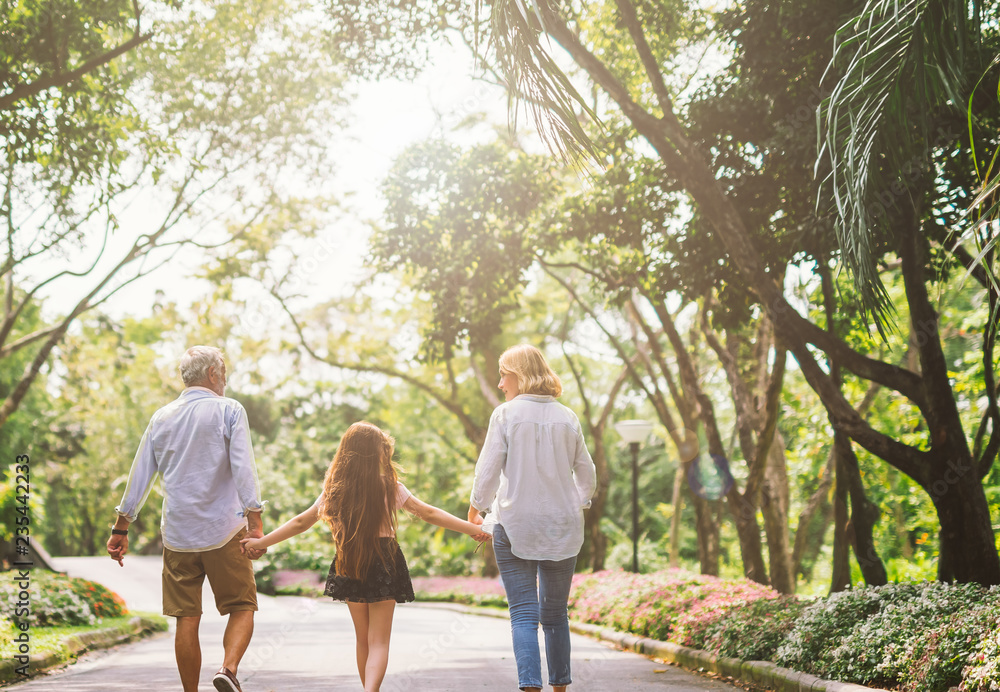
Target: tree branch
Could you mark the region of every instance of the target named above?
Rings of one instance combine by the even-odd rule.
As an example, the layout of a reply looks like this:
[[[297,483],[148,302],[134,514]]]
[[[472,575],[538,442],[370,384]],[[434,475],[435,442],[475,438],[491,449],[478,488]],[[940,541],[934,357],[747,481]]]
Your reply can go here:
[[[137,26],[136,33],[129,40],[104,54],[92,58],[79,67],[67,73],[58,73],[40,78],[32,82],[19,84],[7,94],[0,96],[0,111],[10,110],[21,100],[35,95],[47,89],[55,87],[64,87],[92,71],[137,47],[152,37],[153,33],[139,34]]]
[[[656,59],[647,41],[634,7],[629,0],[616,0],[623,22],[628,30],[638,51],[642,63],[651,83],[658,102],[663,112],[668,113],[673,111],[672,100],[667,89]]]
[[[356,372],[368,372],[380,374],[401,380],[424,392],[445,409],[459,420],[467,437],[477,448],[481,447],[485,436],[485,429],[478,425],[454,400],[438,391],[430,385],[408,374],[389,367],[374,364],[346,363],[329,356],[322,356],[310,345],[300,322],[282,297],[273,290],[268,291],[275,299],[289,318],[298,337],[300,345],[313,360],[338,368]]]

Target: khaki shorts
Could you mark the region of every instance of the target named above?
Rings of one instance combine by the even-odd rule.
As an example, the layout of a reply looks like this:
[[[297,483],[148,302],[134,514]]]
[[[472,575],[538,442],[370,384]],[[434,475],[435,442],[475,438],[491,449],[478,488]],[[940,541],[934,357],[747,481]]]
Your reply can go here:
[[[207,575],[220,614],[225,615],[237,611],[254,611],[258,609],[255,579],[251,560],[241,552],[240,540],[247,534],[244,528],[225,545],[219,548],[201,552],[176,552],[164,547],[162,580],[163,614],[172,617],[200,616],[202,612],[202,592],[204,579]]]

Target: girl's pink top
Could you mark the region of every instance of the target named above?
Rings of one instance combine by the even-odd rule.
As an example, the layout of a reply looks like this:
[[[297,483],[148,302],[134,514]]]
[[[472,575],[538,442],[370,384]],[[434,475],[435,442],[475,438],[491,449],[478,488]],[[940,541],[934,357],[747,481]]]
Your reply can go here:
[[[407,500],[412,494],[401,482],[397,481],[397,486],[395,498],[395,506],[392,507],[393,511],[400,510]],[[394,537],[394,533],[390,527],[386,527],[380,534],[380,537]]]

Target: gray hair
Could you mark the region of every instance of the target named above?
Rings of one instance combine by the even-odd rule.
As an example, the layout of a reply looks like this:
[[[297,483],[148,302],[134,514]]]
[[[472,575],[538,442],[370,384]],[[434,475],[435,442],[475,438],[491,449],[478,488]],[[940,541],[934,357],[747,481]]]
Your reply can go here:
[[[183,381],[186,386],[198,385],[207,379],[210,368],[214,366],[220,367],[224,365],[223,353],[219,348],[199,345],[189,348],[179,361],[179,370]]]

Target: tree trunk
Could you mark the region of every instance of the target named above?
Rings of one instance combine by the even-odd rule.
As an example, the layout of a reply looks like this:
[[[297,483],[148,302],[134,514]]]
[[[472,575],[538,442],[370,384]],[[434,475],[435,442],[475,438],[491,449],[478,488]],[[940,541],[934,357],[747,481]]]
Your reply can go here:
[[[696,531],[698,543],[698,551],[701,575],[719,576],[720,529],[709,501],[692,492],[692,500],[696,515]],[[687,467],[685,467],[683,476],[687,476]],[[697,462],[697,458],[690,463]]]
[[[751,580],[765,585],[769,584],[766,566],[764,562],[760,528],[757,522],[756,510],[751,502],[734,485],[726,495],[728,507],[733,517],[738,536],[745,577]]]
[[[888,576],[884,565],[874,545],[873,529],[881,515],[881,510],[867,499],[860,472],[857,457],[848,441],[848,450],[842,457],[849,490],[851,509],[850,522],[851,530],[849,535],[854,553],[866,584],[873,586],[888,584]]]
[[[931,451],[923,486],[930,496],[937,510],[940,526],[939,579],[1000,585],[1000,562],[985,492],[967,441],[951,385],[947,362],[942,347],[937,314],[928,295],[924,275],[926,259],[926,239],[921,235],[917,211],[908,209],[912,216],[899,225],[899,241],[902,272],[911,318],[912,339],[918,353],[926,404],[922,412],[928,425]]]
[[[681,525],[681,515],[683,507],[683,497],[682,492],[684,480],[683,464],[679,464],[675,473],[672,492],[672,501],[673,514],[671,518],[670,541],[670,568],[679,568],[680,527]]]
[[[844,466],[843,458],[845,446],[849,448],[850,442],[846,435],[835,431],[834,438],[834,447],[836,476],[835,485],[834,514],[833,560],[830,589],[831,593],[842,591],[851,585],[851,574],[849,558],[849,528],[848,507],[849,487]]]
[[[779,433],[775,433],[775,439],[767,455],[767,464],[762,491],[761,506],[768,549],[771,586],[780,593],[790,595],[795,593],[795,577],[788,530],[789,490],[783,437]]]
[[[593,497],[590,509],[585,512],[585,535],[587,539],[578,559],[580,565],[588,565],[594,571],[603,570],[606,557],[607,539],[601,530],[600,525],[604,514],[610,482],[610,478],[604,445],[599,443],[595,448],[593,459],[595,465],[597,480],[597,487]]]
[[[934,477],[927,489],[932,499],[940,520],[938,578],[943,581],[955,580],[964,583],[973,581],[988,585],[1000,583],[1000,575],[993,575],[997,554],[986,495],[967,447],[964,457],[959,454],[960,450],[954,450],[955,456],[935,459]]]

